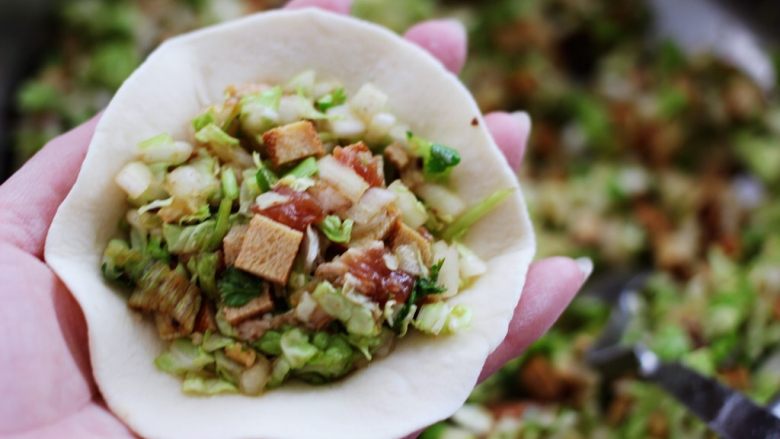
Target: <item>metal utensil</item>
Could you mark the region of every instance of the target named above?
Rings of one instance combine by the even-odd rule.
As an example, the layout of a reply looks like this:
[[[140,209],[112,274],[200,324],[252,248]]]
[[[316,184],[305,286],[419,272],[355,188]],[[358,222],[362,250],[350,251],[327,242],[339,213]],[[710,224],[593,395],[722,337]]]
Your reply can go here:
[[[715,432],[726,439],[780,439],[780,399],[774,403],[774,407],[762,408],[742,394],[677,362],[669,363],[662,362],[651,350],[641,344],[627,345],[621,342],[624,332],[638,311],[639,293],[649,277],[649,273],[644,272],[634,276],[619,289],[614,301],[610,318],[601,337],[587,354],[587,362],[604,373],[607,380],[633,371],[640,377],[657,385],[673,396],[704,422]]]

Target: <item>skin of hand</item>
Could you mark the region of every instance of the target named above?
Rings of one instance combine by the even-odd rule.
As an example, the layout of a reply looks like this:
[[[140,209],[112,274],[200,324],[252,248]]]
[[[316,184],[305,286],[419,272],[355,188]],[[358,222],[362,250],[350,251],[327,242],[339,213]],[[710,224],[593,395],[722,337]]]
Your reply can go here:
[[[43,260],[44,241],[53,216],[75,181],[99,117],[53,140],[0,187],[0,304],[0,331],[5,337],[0,359],[0,436],[17,438],[80,437],[132,437],[132,433],[105,408],[92,378],[84,318],[77,304],[66,288]],[[534,262],[530,268],[524,290],[505,340],[487,359],[480,380],[495,372],[507,361],[517,356],[552,325],[582,285],[592,269],[591,263],[557,257]],[[426,49],[453,72],[458,72],[466,59],[466,35],[462,25],[450,19],[422,22],[408,30],[404,37]],[[493,113],[485,116],[487,126],[512,167],[516,170],[520,165],[530,129],[530,120],[525,113]],[[313,6],[345,14],[350,11],[350,0],[293,0],[287,7],[296,8]]]

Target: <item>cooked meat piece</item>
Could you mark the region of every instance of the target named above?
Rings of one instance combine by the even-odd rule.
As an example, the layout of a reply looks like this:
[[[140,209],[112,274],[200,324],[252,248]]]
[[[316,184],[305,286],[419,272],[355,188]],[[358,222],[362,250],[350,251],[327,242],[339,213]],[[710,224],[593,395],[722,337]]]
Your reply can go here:
[[[226,266],[230,266],[235,265],[235,262],[240,252],[248,227],[247,225],[235,225],[230,230],[223,240],[224,261]]]
[[[216,331],[217,329],[215,317],[215,312],[212,304],[208,301],[204,301],[199,312],[195,322],[194,332],[205,333],[207,330]]]
[[[301,159],[311,156],[320,156],[324,154],[324,149],[316,129],[311,121],[299,121],[269,130],[263,134],[263,141],[273,164],[277,167]]]
[[[314,186],[309,188],[307,192],[314,198],[325,213],[330,214],[337,212],[343,212],[347,210],[352,206],[352,202],[332,185],[319,179]]]
[[[281,284],[286,284],[294,260],[303,237],[302,233],[287,226],[274,221],[261,215],[255,215],[251,221],[245,237],[238,257],[235,262],[235,266],[241,269],[273,282]]]
[[[268,290],[267,284],[264,284],[265,290],[261,295],[251,300],[241,307],[225,307],[223,310],[226,321],[234,326],[248,319],[265,314],[273,310],[274,305]]]
[[[297,321],[293,310],[288,312],[271,317],[267,316],[265,318],[248,320],[238,325],[237,330],[239,339],[247,341],[253,341],[263,336],[267,331],[279,328],[286,325],[294,324]]]
[[[375,156],[363,142],[359,142],[345,147],[335,147],[333,151],[333,157],[341,163],[350,167],[372,187],[382,187],[385,185],[384,174],[384,168],[382,156]]]
[[[432,260],[431,243],[415,230],[398,220],[392,233],[391,246],[394,250],[401,245],[410,245],[416,248],[419,252],[425,265],[430,267]]]

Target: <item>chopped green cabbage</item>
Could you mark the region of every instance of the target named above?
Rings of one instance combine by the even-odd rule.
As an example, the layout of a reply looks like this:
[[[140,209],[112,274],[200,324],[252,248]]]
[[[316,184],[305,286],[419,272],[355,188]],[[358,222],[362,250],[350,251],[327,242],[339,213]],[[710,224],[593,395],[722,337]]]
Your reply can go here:
[[[203,341],[201,346],[205,351],[209,352],[213,352],[224,348],[234,343],[236,341],[229,337],[224,336],[218,333],[208,331],[204,334]]]
[[[291,368],[289,363],[285,357],[278,357],[273,363],[272,369],[271,376],[267,385],[268,388],[273,388],[278,386],[282,384],[284,380],[290,372]]]
[[[123,280],[131,284],[135,284],[141,276],[148,261],[146,257],[139,251],[131,248],[126,241],[118,239],[112,239],[107,246],[103,256],[102,269],[103,275],[110,280]]]
[[[281,342],[282,332],[274,330],[270,330],[252,344],[255,348],[268,355],[275,356],[282,356]]]
[[[286,174],[286,176],[292,176],[296,178],[304,178],[311,177],[317,174],[318,172],[317,160],[313,157],[309,157],[302,161]]]
[[[216,299],[218,294],[216,282],[216,275],[219,262],[219,253],[215,252],[209,253],[200,253],[193,256],[187,261],[187,269],[193,276],[193,282],[197,282],[198,286],[212,299]]]
[[[457,305],[453,307],[444,302],[436,302],[421,306],[419,313],[412,323],[414,327],[422,332],[433,335],[446,334],[451,334],[469,325],[471,318],[471,310],[462,305]]]
[[[282,88],[277,86],[262,92],[245,96],[240,100],[240,119],[242,124],[242,128],[248,133],[254,135],[259,135],[273,126],[278,121],[278,111],[282,93]]]
[[[317,348],[309,342],[309,336],[302,330],[298,328],[293,328],[288,330],[281,336],[280,343],[282,354],[289,364],[291,368],[296,369],[301,367],[317,354]]]
[[[208,378],[201,375],[191,373],[186,375],[182,383],[182,391],[185,393],[195,395],[213,395],[227,393],[236,393],[238,390],[235,385],[225,380],[217,378]]]
[[[238,384],[242,373],[244,371],[244,367],[240,364],[232,360],[225,355],[221,349],[214,352],[214,356],[217,374],[223,379],[233,384]]]
[[[343,221],[336,215],[328,215],[318,226],[330,241],[338,243],[345,243],[349,242],[354,222],[352,219],[347,219]]]
[[[192,253],[202,251],[208,248],[214,232],[216,221],[212,220],[208,220],[199,224],[190,226],[180,226],[169,224],[164,224],[162,228],[163,237],[167,243],[169,252],[176,254]]]
[[[206,366],[214,362],[214,357],[208,353],[202,348],[193,344],[189,338],[178,338],[172,342],[168,350],[155,359],[155,364],[157,368],[165,372],[178,375],[188,372],[196,372],[201,370]]]
[[[353,301],[341,292],[336,290],[329,282],[322,282],[315,289],[312,295],[313,299],[320,305],[325,312],[343,323],[350,334],[369,336],[373,336],[378,335],[380,328],[375,320],[371,309],[363,304]]]
[[[343,376],[351,371],[354,357],[354,352],[348,341],[342,335],[319,332],[312,337],[312,343],[318,350],[316,354],[302,367],[295,371],[295,375],[309,382],[316,383],[324,383]]]

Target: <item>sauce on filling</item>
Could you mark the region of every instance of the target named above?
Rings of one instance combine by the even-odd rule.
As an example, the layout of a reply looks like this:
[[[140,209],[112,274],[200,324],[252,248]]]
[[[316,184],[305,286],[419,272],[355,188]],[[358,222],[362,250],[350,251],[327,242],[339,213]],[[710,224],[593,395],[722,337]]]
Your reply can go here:
[[[386,265],[383,257],[384,249],[380,247],[372,247],[355,254],[345,253],[342,260],[347,266],[350,273],[361,282],[358,291],[383,306],[388,300],[392,299],[399,303],[405,303],[414,288],[415,281],[414,277],[408,273],[398,270],[390,270]]]
[[[324,217],[324,213],[318,202],[309,194],[305,192],[299,192],[286,186],[277,186],[273,191],[290,198],[287,202],[271,206],[264,209],[260,209],[254,206],[253,210],[257,213],[261,214],[273,220],[300,231],[305,231],[310,224],[320,222]]]
[[[374,157],[371,152],[364,143],[360,142],[346,147],[338,147],[334,148],[333,153],[334,158],[345,165],[350,167],[368,183],[371,187],[383,187],[385,183],[381,156]]]

